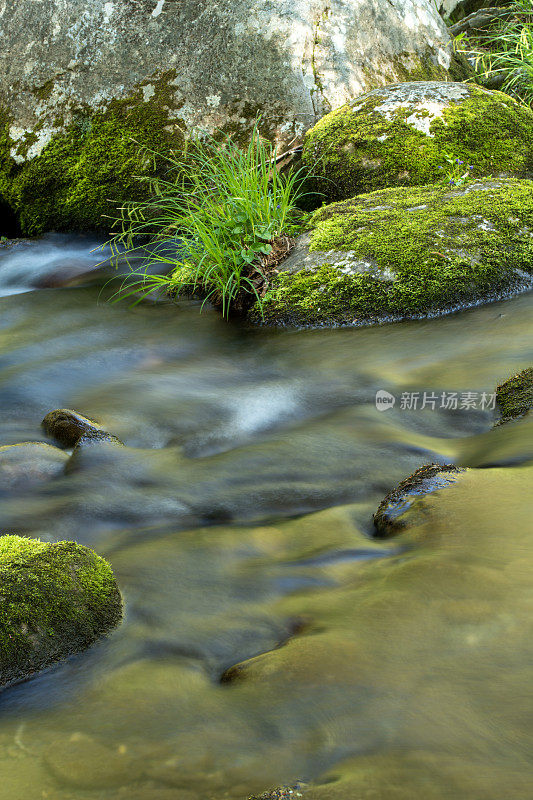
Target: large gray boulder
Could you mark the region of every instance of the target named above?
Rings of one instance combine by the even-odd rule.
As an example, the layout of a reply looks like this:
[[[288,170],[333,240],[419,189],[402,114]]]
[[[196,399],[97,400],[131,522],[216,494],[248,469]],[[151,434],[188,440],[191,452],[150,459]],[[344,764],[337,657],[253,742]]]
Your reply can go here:
[[[298,138],[326,112],[375,87],[395,80],[445,78],[450,64],[450,38],[433,0],[224,0],[69,0],[20,0],[16,3],[0,2],[0,117],[8,137],[0,139],[0,194],[22,214],[23,227],[31,233],[47,228],[94,227],[108,209],[106,198],[129,196],[131,175],[149,167],[136,156],[132,137],[152,147],[177,146],[191,131],[221,131],[246,134],[259,113],[264,131],[283,146]]]

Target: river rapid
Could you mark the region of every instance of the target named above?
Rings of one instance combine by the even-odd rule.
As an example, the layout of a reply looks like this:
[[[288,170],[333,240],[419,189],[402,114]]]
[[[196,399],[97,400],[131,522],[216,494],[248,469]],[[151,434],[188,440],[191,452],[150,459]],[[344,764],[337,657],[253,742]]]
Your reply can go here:
[[[192,302],[108,303],[112,289],[86,271],[97,261],[90,240],[56,236],[0,249],[0,445],[47,440],[39,424],[49,410],[66,406],[94,419],[125,443],[126,448],[90,448],[64,476],[24,491],[0,487],[0,530],[48,540],[76,539],[110,560],[125,600],[125,621],[111,636],[88,651],[0,694],[0,800],[237,800],[298,779],[318,782],[313,797],[421,800],[530,800],[533,759],[531,686],[533,677],[533,513],[527,467],[533,460],[533,424],[527,420],[491,430],[496,416],[488,398],[498,383],[532,364],[533,293],[437,319],[352,329],[282,330],[244,327]],[[385,494],[418,467],[434,460],[479,468],[484,488],[456,494],[417,540],[373,540],[372,514]],[[474,407],[441,408],[442,393],[475,393]],[[393,408],[379,411],[374,400],[381,389],[396,397]],[[413,393],[419,393],[418,408],[402,408]]]

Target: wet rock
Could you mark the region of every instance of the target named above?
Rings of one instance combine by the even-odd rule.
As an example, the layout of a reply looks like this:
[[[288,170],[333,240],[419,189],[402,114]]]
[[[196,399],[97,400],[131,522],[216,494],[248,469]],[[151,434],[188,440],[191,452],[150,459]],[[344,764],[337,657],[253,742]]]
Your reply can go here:
[[[97,423],[70,409],[57,409],[48,413],[42,421],[42,425],[47,435],[57,440],[63,447],[70,448],[91,442],[108,441],[123,444],[118,439],[103,429]]]
[[[505,297],[533,286],[533,198],[530,181],[510,179],[476,179],[463,187],[439,185],[385,189],[320,208],[311,218],[308,231],[298,238],[293,253],[278,268],[261,307],[256,303],[249,314],[253,322],[282,325],[353,325],[434,316]]]
[[[465,471],[451,464],[430,464],[417,469],[412,475],[403,481],[391,492],[384,498],[373,518],[376,529],[376,535],[380,537],[391,537],[407,525],[402,517],[413,505],[426,495],[442,488],[454,482],[458,473]]]
[[[254,795],[249,798],[249,800],[294,800],[297,798],[302,797],[306,787],[302,782],[298,782],[292,786],[280,787],[275,789],[261,794],[262,795]]]
[[[88,647],[118,624],[122,615],[122,599],[109,564],[89,549],[73,542],[46,543],[17,536],[2,536],[0,540],[0,581],[3,613],[0,623],[0,686],[22,681],[34,673]]]
[[[533,406],[533,368],[530,367],[515,375],[497,387],[496,392],[496,401],[501,414],[501,418],[497,424],[502,424],[522,417],[528,415]]]
[[[461,174],[471,168],[476,176],[505,176],[532,177],[533,112],[504,93],[487,90],[473,84],[431,81],[394,84],[373,90],[325,116],[306,134],[303,156],[304,161],[318,178],[320,191],[330,200],[344,200],[356,194],[394,186],[410,186],[434,183],[451,169],[444,155],[450,153],[461,162]]]
[[[130,757],[125,745],[112,748],[83,733],[74,733],[70,737],[56,739],[44,753],[44,760],[53,775],[60,783],[82,789],[98,789],[134,783],[142,775],[142,766]]]
[[[159,150],[182,149],[184,137],[194,131],[236,131],[242,139],[248,135],[259,114],[264,132],[284,146],[311,126],[322,114],[388,79],[401,81],[413,76],[446,79],[452,56],[449,33],[431,0],[365,0],[240,0],[230,3],[219,0],[168,0],[108,2],[104,0],[36,3],[30,0],[0,6],[0,27],[9,46],[9,56],[0,52],[0,94],[6,117],[6,152],[1,168],[6,177],[3,195],[20,213],[24,232],[98,227],[108,231],[109,197],[120,203],[145,190],[132,176],[152,174],[151,162],[139,150],[139,145]]]
[[[9,445],[0,447],[0,491],[21,490],[32,487],[57,477],[63,473],[68,455],[61,450],[45,443],[33,442],[20,443],[22,444]]]

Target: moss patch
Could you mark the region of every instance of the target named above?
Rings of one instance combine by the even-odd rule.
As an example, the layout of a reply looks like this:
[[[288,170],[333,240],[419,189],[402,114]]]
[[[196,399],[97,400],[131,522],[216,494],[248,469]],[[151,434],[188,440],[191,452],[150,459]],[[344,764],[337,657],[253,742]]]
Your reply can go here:
[[[515,375],[497,387],[496,392],[496,396],[497,404],[501,414],[500,424],[509,421],[519,418],[527,414],[533,407],[533,368],[528,368]]]
[[[0,612],[0,686],[26,678],[32,673],[87,647],[119,622],[122,614],[121,598],[111,569],[108,563],[91,550],[73,542],[46,543],[17,536],[0,536],[0,578],[2,601]]]
[[[421,185],[436,182],[441,176],[440,166],[445,166],[444,153],[448,152],[472,165],[476,176],[502,175],[529,176],[533,175],[533,113],[502,92],[490,92],[472,85],[463,85],[468,96],[460,101],[451,101],[441,115],[430,119],[428,135],[414,125],[429,117],[429,110],[406,103],[385,114],[375,109],[388,101],[387,88],[369,93],[356,101],[353,106],[346,105],[327,115],[307,133],[304,144],[303,161],[317,177],[318,189],[330,200],[344,199],[360,192],[401,185]],[[436,99],[428,92],[428,107]]]
[[[379,320],[417,317],[446,311],[501,296],[509,291],[527,286],[533,273],[533,184],[529,181],[504,179],[497,181],[477,181],[462,189],[434,186],[387,189],[321,208],[313,215],[310,251],[331,254],[331,262],[289,273],[281,271],[273,280],[263,305],[264,321],[276,324],[354,324]],[[373,263],[372,271],[358,271],[358,263]],[[252,310],[252,319],[260,322],[260,314],[256,305]],[[343,262],[344,252],[350,257]]]
[[[125,201],[142,199],[146,189],[138,178],[149,178],[164,168],[165,164],[146,151],[151,149],[164,153],[183,147],[183,133],[169,118],[169,94],[166,82],[172,75],[151,84],[153,95],[147,103],[142,100],[142,86],[132,98],[112,101],[104,111],[81,110],[62,132],[55,134],[39,155],[18,165],[10,154],[15,146],[22,158],[36,139],[39,125],[16,144],[9,137],[9,119],[6,114],[0,115],[0,197],[19,217],[22,234],[35,235],[50,230],[109,230],[117,207]]]

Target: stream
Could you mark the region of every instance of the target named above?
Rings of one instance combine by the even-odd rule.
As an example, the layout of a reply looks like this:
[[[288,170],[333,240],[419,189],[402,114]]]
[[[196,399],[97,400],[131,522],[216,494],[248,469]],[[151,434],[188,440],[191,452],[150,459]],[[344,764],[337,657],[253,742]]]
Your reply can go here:
[[[110,560],[125,600],[125,622],[96,647],[0,694],[0,800],[241,800],[275,786],[328,775],[321,798],[354,796],[327,793],[361,757],[387,782],[392,763],[401,763],[402,799],[530,800],[533,759],[531,689],[533,674],[533,511],[523,466],[533,460],[533,423],[528,420],[491,430],[498,413],[480,400],[506,378],[532,364],[533,293],[437,319],[354,329],[278,330],[245,327],[193,302],[109,303],[110,287],[91,277],[94,241],[56,235],[0,249],[0,445],[47,440],[39,424],[48,411],[68,407],[94,419],[125,443],[125,448],[89,448],[66,474],[25,491],[0,487],[0,530],[48,540],[76,539]],[[450,535],[429,531],[425,544],[373,539],[372,515],[387,492],[421,465],[435,460],[476,467],[493,476],[485,497],[463,498],[450,506]],[[441,393],[476,394],[476,407],[440,408]],[[424,408],[402,408],[402,393],[438,397]],[[374,400],[379,389],[395,396],[395,407],[379,411]],[[414,753],[424,769],[404,767]]]

